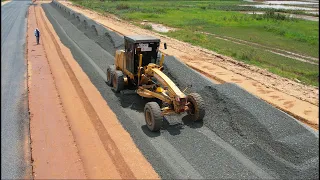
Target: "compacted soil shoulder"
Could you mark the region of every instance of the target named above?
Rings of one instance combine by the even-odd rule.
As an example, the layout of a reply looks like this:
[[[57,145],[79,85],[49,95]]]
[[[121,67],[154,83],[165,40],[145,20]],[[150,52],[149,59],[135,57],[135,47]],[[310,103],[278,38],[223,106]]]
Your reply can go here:
[[[136,147],[128,133],[124,130],[114,114],[72,56],[69,49],[62,45],[52,26],[46,17],[40,5],[36,4],[29,8],[28,51],[29,85],[30,96],[31,130],[32,152],[34,177],[41,179],[45,178],[68,179],[83,179],[87,178],[94,179],[158,179],[159,177],[152,167]],[[41,38],[40,45],[36,45],[33,31],[37,26],[41,33]]]

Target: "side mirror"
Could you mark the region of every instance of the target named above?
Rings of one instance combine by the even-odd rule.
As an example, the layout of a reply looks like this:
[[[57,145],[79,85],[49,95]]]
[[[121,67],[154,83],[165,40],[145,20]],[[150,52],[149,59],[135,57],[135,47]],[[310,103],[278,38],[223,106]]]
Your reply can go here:
[[[167,45],[168,44],[164,43],[164,49],[167,49]]]

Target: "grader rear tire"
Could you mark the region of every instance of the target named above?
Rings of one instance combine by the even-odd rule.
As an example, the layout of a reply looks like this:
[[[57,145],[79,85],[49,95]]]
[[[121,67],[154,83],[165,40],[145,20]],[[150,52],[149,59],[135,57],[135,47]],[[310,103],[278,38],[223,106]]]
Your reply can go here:
[[[201,96],[197,93],[192,93],[187,96],[187,102],[191,103],[190,104],[189,106],[190,110],[186,112],[191,116],[191,117],[193,121],[200,121],[204,118],[205,114],[205,105],[204,101]]]
[[[109,65],[107,69],[107,75],[106,73],[107,77],[107,84],[110,86],[114,85],[112,83],[114,74],[116,70],[116,69],[115,65]]]
[[[124,89],[124,76],[122,72],[123,71],[117,71],[119,70],[115,71],[113,78],[112,85],[113,83],[113,89],[117,92],[119,92]]]
[[[157,102],[149,102],[145,105],[144,112],[146,124],[149,130],[153,132],[156,132],[160,130],[162,126],[163,118],[161,113],[161,109]]]

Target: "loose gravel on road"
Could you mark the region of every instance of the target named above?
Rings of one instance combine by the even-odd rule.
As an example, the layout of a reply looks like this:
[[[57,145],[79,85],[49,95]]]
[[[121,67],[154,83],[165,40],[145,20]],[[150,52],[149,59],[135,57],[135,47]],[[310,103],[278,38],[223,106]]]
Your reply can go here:
[[[197,92],[201,94],[207,104],[205,117],[203,122],[197,123],[192,122],[184,115],[167,117],[163,129],[158,133],[151,133],[146,128],[143,115],[143,107],[147,101],[132,93],[115,93],[106,84],[102,72],[106,72],[106,66],[113,63],[115,50],[123,47],[123,37],[109,30],[80,14],[74,12],[58,3],[42,4],[48,18],[54,27],[61,40],[71,51],[74,57],[99,91],[121,122],[123,126],[130,134],[139,148],[161,177],[165,179],[169,178],[214,179],[228,178],[235,179],[270,179],[274,178],[289,179],[312,179],[319,178],[319,172],[318,133],[300,123],[296,120],[233,84],[216,85],[200,74],[192,70],[175,58],[170,56],[165,59],[165,71],[182,90],[189,85],[188,92]]]

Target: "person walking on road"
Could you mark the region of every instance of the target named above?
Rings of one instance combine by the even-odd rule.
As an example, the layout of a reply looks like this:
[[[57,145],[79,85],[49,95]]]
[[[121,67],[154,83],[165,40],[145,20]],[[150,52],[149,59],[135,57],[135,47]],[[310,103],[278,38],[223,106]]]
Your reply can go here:
[[[38,44],[39,44],[40,36],[40,32],[37,27],[34,32],[36,37],[37,43]]]

